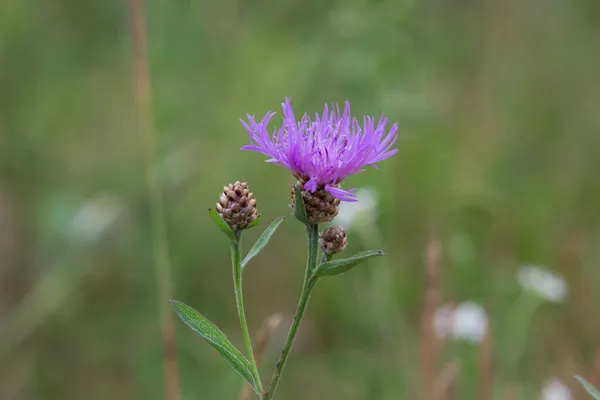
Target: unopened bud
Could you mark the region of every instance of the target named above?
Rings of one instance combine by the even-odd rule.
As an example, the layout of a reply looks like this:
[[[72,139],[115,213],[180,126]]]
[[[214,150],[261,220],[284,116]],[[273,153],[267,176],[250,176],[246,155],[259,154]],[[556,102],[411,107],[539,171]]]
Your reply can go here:
[[[329,254],[335,254],[341,252],[346,248],[347,244],[347,236],[345,231],[341,227],[337,226],[333,226],[326,229],[320,234],[320,238],[319,243],[324,253]]]
[[[216,205],[216,209],[226,223],[235,231],[247,228],[258,216],[256,205],[256,199],[254,199],[253,193],[249,192],[248,183],[237,181],[224,187],[221,193],[219,201]]]

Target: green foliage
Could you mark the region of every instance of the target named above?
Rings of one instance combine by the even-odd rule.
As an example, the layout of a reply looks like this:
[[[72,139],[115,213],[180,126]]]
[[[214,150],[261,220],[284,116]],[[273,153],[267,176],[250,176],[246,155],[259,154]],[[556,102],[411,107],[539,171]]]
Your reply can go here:
[[[344,188],[371,188],[378,196],[374,226],[349,230],[349,256],[363,249],[384,249],[387,256],[340,279],[322,279],[309,307],[310,326],[299,331],[306,350],[293,357],[279,393],[284,400],[365,399],[390,400],[419,398],[418,348],[425,279],[423,254],[430,229],[439,233],[442,247],[440,302],[479,301],[488,308],[493,341],[495,398],[511,397],[511,387],[522,399],[538,399],[542,381],[573,366],[560,364],[592,352],[600,321],[591,317],[600,301],[600,179],[600,113],[599,0],[549,1],[417,1],[399,0],[329,1],[221,0],[168,1],[148,0],[146,11],[159,162],[169,167],[162,183],[175,297],[206,305],[202,312],[233,328],[237,324],[224,238],[204,215],[224,183],[240,179],[251,183],[265,221],[287,213],[292,175],[253,152],[240,152],[248,137],[237,118],[274,110],[273,127],[281,126],[280,102],[289,95],[297,112],[320,113],[325,102],[350,100],[355,114],[382,115],[399,124],[398,155],[343,182]],[[128,2],[88,0],[0,0],[0,354],[0,396],[42,400],[164,400],[163,359],[157,339],[156,294],[143,154],[147,145],[136,132]],[[304,234],[296,222],[279,226],[276,252],[271,241],[243,283],[251,333],[270,312],[291,313],[297,301],[304,257]],[[240,381],[217,352],[190,336],[177,337],[183,396],[189,399],[237,399]],[[571,297],[566,304],[542,304],[527,324],[515,316],[515,303],[522,293],[514,277],[521,262],[541,263],[567,276]],[[123,202],[123,212],[106,240],[84,247],[71,236],[74,220],[87,229],[95,224],[77,215],[88,199],[99,193],[110,193]],[[455,361],[462,366],[472,353],[451,343],[445,347],[438,374]],[[461,366],[455,386],[476,388],[483,376]],[[518,363],[512,360],[514,332],[524,339]],[[265,372],[278,356],[275,346],[264,355]],[[459,245],[455,260],[453,248],[457,236],[467,236],[468,246]],[[52,290],[37,292],[39,280],[53,282]],[[458,392],[451,395],[462,400],[475,400],[479,397]],[[102,223],[105,213],[92,212]]]
[[[349,258],[327,261],[319,265],[314,273],[316,277],[337,275],[345,272],[357,266],[373,257],[383,256],[384,252],[380,250],[367,250],[356,254]]]
[[[244,229],[250,229],[259,225],[261,221],[261,215],[259,215]]]
[[[299,221],[304,223],[308,223],[307,215],[301,190],[294,184],[294,215]]]
[[[237,238],[236,238],[234,233],[230,226],[226,223],[219,213],[212,209],[209,209],[208,212],[211,217],[215,222],[219,228],[227,237],[230,241],[237,241]]]
[[[578,380],[590,396],[595,400],[600,400],[600,393],[595,387],[582,377],[580,376],[579,376],[574,377]]]
[[[245,268],[249,262],[251,260],[261,252],[268,243],[274,233],[283,221],[285,217],[279,217],[274,220],[265,230],[257,240],[242,262],[242,268]]]
[[[191,307],[181,302],[172,300],[171,303],[173,308],[180,319],[214,348],[224,357],[234,370],[248,382],[252,386],[256,393],[260,395],[257,388],[255,380],[251,371],[250,363],[242,353],[237,349],[233,345],[219,329],[211,322]]]

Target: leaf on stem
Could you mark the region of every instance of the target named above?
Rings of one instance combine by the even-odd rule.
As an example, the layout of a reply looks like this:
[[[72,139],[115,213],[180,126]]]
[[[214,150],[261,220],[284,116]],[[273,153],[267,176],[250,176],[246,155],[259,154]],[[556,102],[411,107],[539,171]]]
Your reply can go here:
[[[279,217],[272,222],[265,230],[257,240],[251,249],[242,262],[242,268],[245,268],[249,261],[259,254],[268,243],[274,233],[283,221],[285,217]]]
[[[260,214],[244,229],[250,229],[256,226],[260,223],[261,219],[261,215]]]
[[[222,231],[223,231],[230,240],[237,241],[234,233],[230,226],[225,222],[219,213],[212,209],[209,209],[208,212],[211,217],[216,223],[221,230]]]
[[[347,271],[357,266],[370,258],[384,255],[383,251],[379,250],[367,250],[356,254],[349,258],[324,262],[319,265],[315,271],[314,275],[317,277],[326,276],[333,276]]]
[[[214,348],[224,357],[237,373],[241,376],[252,386],[256,393],[260,395],[255,380],[251,371],[251,367],[250,363],[245,357],[226,337],[213,323],[204,317],[193,308],[179,301],[171,300],[172,307],[180,319]]]
[[[590,396],[595,400],[600,400],[600,392],[590,383],[582,377],[580,376],[575,376],[575,377],[581,384]]]
[[[300,221],[304,223],[308,223],[308,219],[304,202],[301,190],[294,184],[294,214],[296,218]]]

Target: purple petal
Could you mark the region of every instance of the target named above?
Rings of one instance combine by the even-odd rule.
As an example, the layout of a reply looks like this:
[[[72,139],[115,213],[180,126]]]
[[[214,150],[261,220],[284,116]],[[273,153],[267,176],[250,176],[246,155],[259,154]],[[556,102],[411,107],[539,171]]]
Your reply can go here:
[[[350,202],[355,202],[357,201],[356,196],[351,192],[355,190],[356,189],[351,189],[347,191],[330,185],[325,185],[325,190],[330,193],[335,197],[343,201]]]
[[[309,181],[304,184],[304,189],[310,191],[314,193],[317,189],[317,182],[315,179],[311,178],[310,177]]]

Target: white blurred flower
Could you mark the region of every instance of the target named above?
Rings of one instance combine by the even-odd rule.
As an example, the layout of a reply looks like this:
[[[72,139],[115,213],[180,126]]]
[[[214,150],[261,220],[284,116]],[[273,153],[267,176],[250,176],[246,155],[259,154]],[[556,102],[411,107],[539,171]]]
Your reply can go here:
[[[443,305],[445,306],[440,307],[435,311],[433,323],[436,334],[442,339],[447,339],[452,335],[453,329],[453,323],[455,311],[454,307],[447,305]]]
[[[362,188],[355,191],[357,202],[342,202],[340,205],[338,214],[335,220],[335,223],[344,229],[347,230],[353,227],[357,227],[374,224],[377,216],[376,213],[378,198],[378,194],[372,189],[366,188]]]
[[[562,381],[557,378],[552,378],[543,385],[541,393],[541,400],[572,400],[573,396],[568,388]]]
[[[434,326],[436,333],[440,338],[445,339],[450,337],[455,340],[465,340],[474,343],[480,343],[485,337],[488,327],[488,318],[485,309],[479,304],[471,301],[467,301],[454,308],[450,306],[443,306],[436,310],[434,318]]]
[[[457,340],[466,340],[475,343],[481,342],[484,338],[486,334],[488,321],[486,311],[481,305],[470,301],[468,302],[462,303],[455,309],[453,321],[453,337]]]
[[[562,276],[551,271],[543,267],[532,265],[525,265],[518,271],[517,278],[519,283],[523,289],[533,292],[547,301],[554,302],[561,302],[565,300],[568,294],[568,286],[566,281]]]
[[[74,240],[81,242],[92,242],[97,240],[116,222],[124,207],[123,204],[116,195],[108,193],[99,193],[83,203],[72,219],[70,227],[71,234]]]

